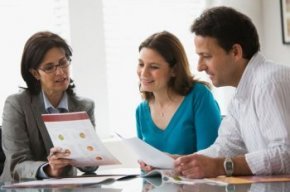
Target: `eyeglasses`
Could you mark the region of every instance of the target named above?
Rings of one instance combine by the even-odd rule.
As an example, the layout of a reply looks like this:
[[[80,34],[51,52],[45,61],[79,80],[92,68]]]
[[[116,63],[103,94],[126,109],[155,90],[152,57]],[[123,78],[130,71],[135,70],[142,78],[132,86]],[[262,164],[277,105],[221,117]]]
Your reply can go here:
[[[47,64],[41,68],[38,68],[43,71],[45,71],[43,72],[50,74],[48,73],[53,73],[58,69],[56,68],[61,68],[63,70],[68,68],[71,63],[71,59],[69,59],[65,58],[65,59],[60,60],[58,64],[55,64],[51,63]]]

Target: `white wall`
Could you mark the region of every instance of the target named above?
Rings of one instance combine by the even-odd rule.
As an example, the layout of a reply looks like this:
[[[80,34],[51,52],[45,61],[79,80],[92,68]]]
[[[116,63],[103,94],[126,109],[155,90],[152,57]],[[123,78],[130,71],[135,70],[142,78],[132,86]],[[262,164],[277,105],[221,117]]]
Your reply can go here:
[[[286,45],[282,43],[282,32],[281,19],[280,0],[263,0],[263,11],[262,16],[263,28],[262,28],[264,36],[263,43],[264,48],[263,49],[264,54],[270,59],[282,64],[284,64],[290,66],[290,44]]]
[[[104,30],[103,23],[102,4],[102,0],[88,0],[84,1],[72,0],[69,3],[69,7],[71,31],[71,45],[73,49],[72,66],[73,78],[75,81],[76,87],[76,91],[79,95],[89,97],[95,101],[95,112],[96,132],[102,137],[108,137],[110,132],[109,128],[108,101],[107,74],[105,57]]]

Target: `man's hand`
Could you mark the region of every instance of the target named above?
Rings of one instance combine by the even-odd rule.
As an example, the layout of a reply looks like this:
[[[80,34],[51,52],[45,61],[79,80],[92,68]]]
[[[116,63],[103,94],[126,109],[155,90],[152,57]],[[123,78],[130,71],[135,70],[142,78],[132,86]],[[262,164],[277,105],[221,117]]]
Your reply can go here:
[[[181,175],[190,178],[197,178],[195,179],[202,178],[207,178],[216,177],[224,174],[223,162],[224,158],[212,158],[202,155],[196,154],[192,154],[190,155],[182,156],[177,158],[175,161],[175,171]]]

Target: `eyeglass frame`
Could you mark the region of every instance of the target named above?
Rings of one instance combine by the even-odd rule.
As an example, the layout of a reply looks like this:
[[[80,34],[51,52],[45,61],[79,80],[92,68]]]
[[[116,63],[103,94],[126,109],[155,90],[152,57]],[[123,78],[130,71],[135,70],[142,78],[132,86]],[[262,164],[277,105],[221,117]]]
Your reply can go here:
[[[54,64],[52,63],[53,68],[52,68],[50,72],[50,69],[47,69],[39,67],[38,69],[48,74],[51,74],[57,71],[58,67],[59,68],[63,70],[66,69],[70,66],[71,62],[71,58],[65,58],[65,64],[64,64],[59,63],[62,61],[58,62],[58,64]]]

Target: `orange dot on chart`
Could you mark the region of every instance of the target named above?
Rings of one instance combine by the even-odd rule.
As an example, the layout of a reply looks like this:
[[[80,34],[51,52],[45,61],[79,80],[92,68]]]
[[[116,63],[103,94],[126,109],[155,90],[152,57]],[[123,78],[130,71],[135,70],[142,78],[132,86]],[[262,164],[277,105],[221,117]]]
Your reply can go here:
[[[93,151],[94,149],[94,147],[92,146],[87,146],[87,150],[89,151]]]
[[[104,159],[100,156],[96,156],[96,160],[102,160]]]
[[[80,138],[85,138],[86,137],[85,133],[82,132],[79,134]]]

